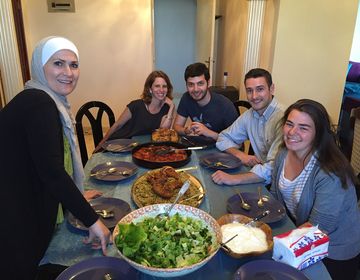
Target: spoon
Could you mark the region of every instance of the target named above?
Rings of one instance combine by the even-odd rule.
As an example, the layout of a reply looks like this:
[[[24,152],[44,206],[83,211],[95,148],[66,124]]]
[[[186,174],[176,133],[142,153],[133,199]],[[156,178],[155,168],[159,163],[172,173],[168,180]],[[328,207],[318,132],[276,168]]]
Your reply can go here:
[[[95,212],[103,218],[106,219],[115,217],[114,216],[114,215],[113,211],[109,211],[104,209],[102,210],[95,210]]]
[[[259,200],[257,202],[258,207],[262,208],[263,206],[264,208],[264,203],[261,193],[261,187],[258,187]]]
[[[220,243],[221,247],[223,247],[225,250],[230,251],[231,251],[230,249],[226,244],[232,240],[239,235],[237,234],[236,234],[224,242],[222,242]]]
[[[236,191],[237,195],[240,197],[241,201],[241,207],[245,210],[249,211],[251,208],[251,206],[247,203],[245,202],[240,192]]]
[[[188,180],[186,181],[185,181],[177,195],[174,201],[165,213],[161,213],[156,216],[157,217],[161,217],[159,218],[165,217],[169,217],[169,214],[170,212],[173,208],[179,199],[188,189],[190,185],[190,181]]]
[[[245,223],[245,226],[248,226],[261,219],[265,217],[269,214],[270,214],[270,210],[267,210],[263,212],[259,215],[255,217],[251,220],[249,222]]]

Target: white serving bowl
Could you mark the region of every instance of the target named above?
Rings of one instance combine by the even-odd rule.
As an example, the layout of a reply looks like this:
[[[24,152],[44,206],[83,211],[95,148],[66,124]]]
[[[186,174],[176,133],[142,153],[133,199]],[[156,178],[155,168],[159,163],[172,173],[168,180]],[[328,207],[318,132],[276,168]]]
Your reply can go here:
[[[214,233],[215,240],[213,240],[214,245],[214,249],[209,256],[197,263],[189,266],[178,268],[157,268],[145,266],[135,262],[124,256],[116,246],[115,241],[118,234],[118,226],[115,227],[113,234],[114,245],[122,258],[135,268],[144,273],[158,277],[176,277],[191,273],[203,266],[216,254],[219,248],[219,243],[221,240],[221,230],[219,225],[215,219],[207,213],[197,208],[180,204],[176,204],[172,210],[170,215],[173,215],[178,212],[181,216],[190,217],[194,219],[201,220],[208,229]],[[170,204],[155,204],[140,208],[130,213],[121,219],[118,223],[127,224],[132,222],[136,224],[146,218],[155,216],[160,213],[164,213],[170,206]]]

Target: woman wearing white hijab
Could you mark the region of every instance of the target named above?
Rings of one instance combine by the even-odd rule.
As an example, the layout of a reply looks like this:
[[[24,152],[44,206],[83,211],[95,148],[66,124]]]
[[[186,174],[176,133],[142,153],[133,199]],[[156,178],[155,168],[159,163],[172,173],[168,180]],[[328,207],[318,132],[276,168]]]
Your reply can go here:
[[[32,79],[25,84],[25,89],[11,100],[0,112],[0,145],[3,149],[0,158],[1,193],[4,198],[0,208],[3,222],[0,236],[5,248],[6,260],[4,266],[6,279],[34,279],[38,264],[45,252],[53,234],[60,204],[70,211],[89,228],[89,236],[85,243],[91,243],[98,237],[102,245],[96,244],[106,254],[106,246],[110,239],[110,232],[103,224],[82,194],[84,176],[80,156],[76,143],[72,117],[67,99],[67,95],[75,89],[79,75],[79,57],[77,48],[73,43],[63,37],[47,37],[38,43],[33,53],[31,69]]]

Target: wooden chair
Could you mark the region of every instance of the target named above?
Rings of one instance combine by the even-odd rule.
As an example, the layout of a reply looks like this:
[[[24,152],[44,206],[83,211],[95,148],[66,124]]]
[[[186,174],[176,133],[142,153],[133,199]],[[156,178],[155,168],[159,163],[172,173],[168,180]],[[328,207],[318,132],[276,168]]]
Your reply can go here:
[[[94,147],[96,147],[103,137],[103,129],[102,124],[104,111],[107,115],[110,128],[114,124],[115,120],[114,114],[112,110],[109,106],[102,102],[98,101],[91,101],[84,104],[78,111],[75,118],[76,122],[76,131],[78,139],[79,145],[83,166],[85,166],[88,159],[88,155],[85,138],[84,131],[83,121],[83,117],[86,116],[90,124],[94,143]]]
[[[238,100],[234,102],[233,103],[235,107],[238,112],[239,115],[241,115],[241,113],[244,109],[244,107],[246,111],[247,110],[251,108],[251,104],[248,101],[244,100]],[[250,155],[254,155],[254,152],[252,147],[250,143],[249,142],[249,146],[248,153]],[[244,144],[240,149],[243,151],[245,150]],[[243,110],[240,109],[243,108]]]

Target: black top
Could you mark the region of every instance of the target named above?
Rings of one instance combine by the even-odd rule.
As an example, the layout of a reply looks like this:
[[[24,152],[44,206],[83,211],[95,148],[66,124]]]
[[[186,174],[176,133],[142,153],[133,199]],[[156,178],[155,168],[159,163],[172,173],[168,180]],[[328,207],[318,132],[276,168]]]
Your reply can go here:
[[[130,102],[127,106],[130,111],[132,115],[131,119],[127,122],[119,129],[112,134],[109,138],[109,140],[116,139],[124,139],[133,137],[133,136],[150,134],[156,129],[160,127],[161,121],[163,116],[167,114],[169,110],[169,105],[165,103],[157,114],[151,114],[147,109],[143,100],[139,99]]]
[[[10,103],[0,111],[0,145],[2,149],[0,159],[0,176],[2,200],[0,204],[0,212],[2,216],[0,235],[3,245],[3,251],[4,255],[1,274],[4,279],[33,279],[38,264],[45,252],[51,239],[55,226],[59,202],[76,216],[87,226],[92,225],[98,217],[76,186],[71,178],[64,169],[64,157],[63,132],[60,118],[55,102],[45,92],[34,89],[29,89],[20,93],[12,99]]]

